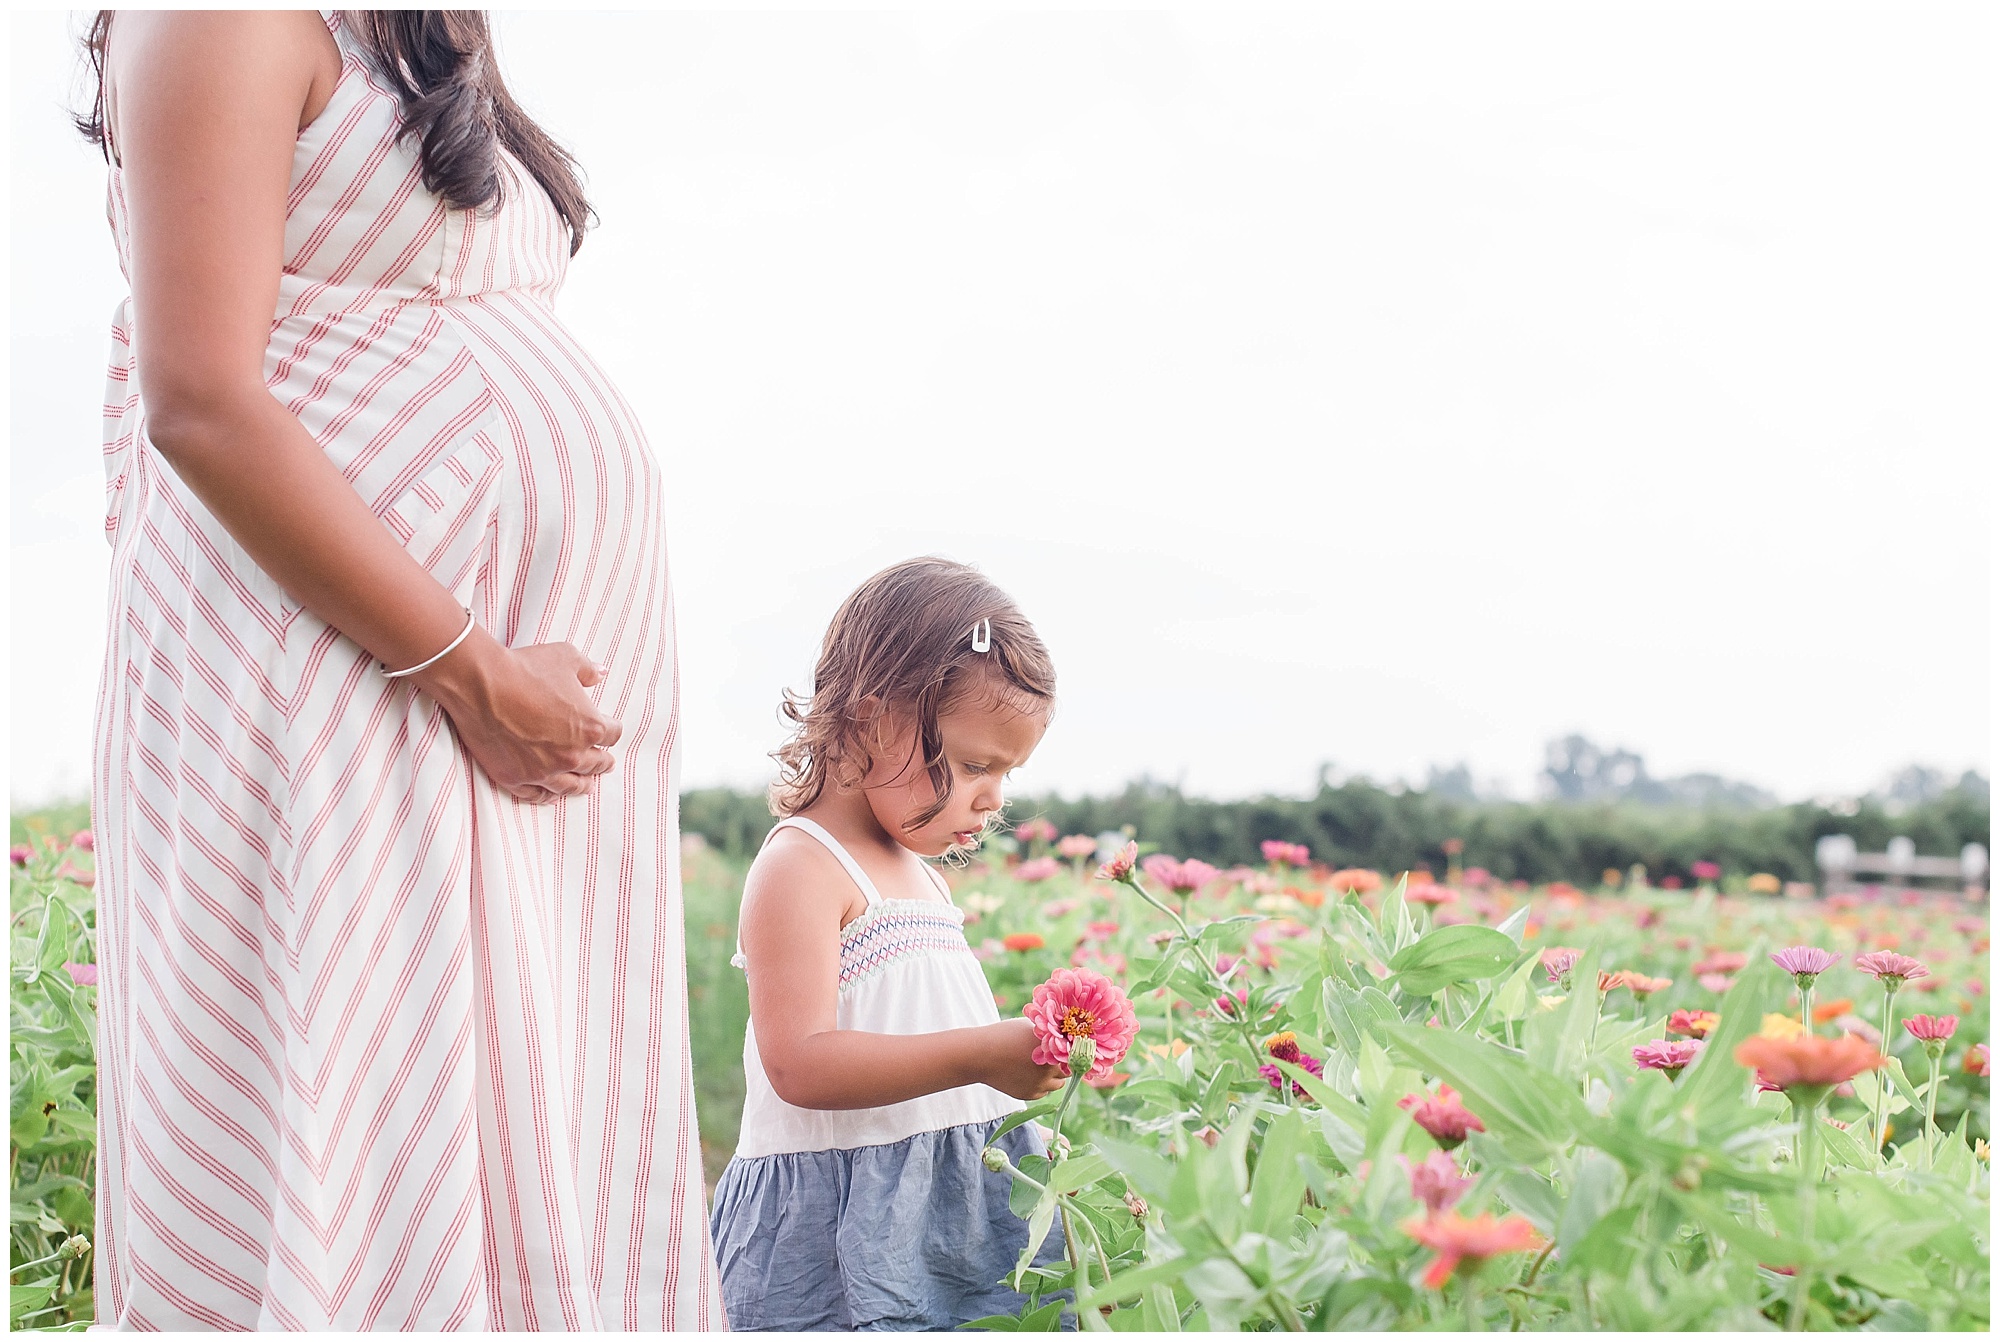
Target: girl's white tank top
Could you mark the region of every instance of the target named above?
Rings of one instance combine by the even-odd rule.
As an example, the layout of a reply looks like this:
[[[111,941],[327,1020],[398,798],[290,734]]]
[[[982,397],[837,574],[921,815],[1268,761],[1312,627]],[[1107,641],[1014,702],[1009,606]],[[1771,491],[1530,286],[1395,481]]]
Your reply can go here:
[[[771,833],[787,828],[801,829],[829,849],[863,893],[868,907],[841,930],[836,1029],[888,1034],[914,1034],[993,1024],[1000,1019],[989,984],[963,933],[964,913],[951,902],[948,886],[933,869],[943,900],[884,899],[863,869],[832,835],[811,819],[796,816],[780,820]],[[744,1048],[745,1102],[736,1153],[741,1158],[888,1144],[925,1132],[1000,1118],[1021,1109],[1022,1102],[982,1083],[945,1090],[887,1106],[855,1110],[814,1110],[791,1105],[777,1096],[762,1067],[753,1021],[747,1028]],[[748,969],[739,939],[733,965]]]

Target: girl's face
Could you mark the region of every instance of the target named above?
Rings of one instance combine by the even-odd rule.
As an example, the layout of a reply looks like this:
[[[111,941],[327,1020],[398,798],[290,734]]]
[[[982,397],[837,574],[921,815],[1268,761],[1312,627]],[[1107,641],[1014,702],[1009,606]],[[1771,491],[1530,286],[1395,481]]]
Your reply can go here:
[[[886,716],[881,744],[861,787],[878,822],[894,840],[922,856],[937,857],[955,847],[971,847],[1002,805],[1005,774],[1025,763],[1048,727],[1047,709],[1025,710],[994,693],[974,689],[937,717],[945,763],[951,775],[951,793],[942,811],[914,831],[904,827],[936,800],[929,775],[923,767],[914,717],[892,712]]]

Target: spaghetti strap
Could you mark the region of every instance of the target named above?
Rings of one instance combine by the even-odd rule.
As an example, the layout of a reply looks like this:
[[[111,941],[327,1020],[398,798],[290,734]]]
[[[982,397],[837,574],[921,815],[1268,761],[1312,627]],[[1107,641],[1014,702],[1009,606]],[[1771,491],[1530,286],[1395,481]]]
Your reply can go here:
[[[928,863],[924,863],[925,868],[937,884],[946,904],[956,908],[950,888],[940,871]]]
[[[796,828],[814,837],[833,854],[861,890],[870,909],[882,902],[882,897],[871,879],[846,849],[823,827],[811,819],[801,816],[791,816],[780,820],[767,835],[765,842],[779,830],[787,827]]]

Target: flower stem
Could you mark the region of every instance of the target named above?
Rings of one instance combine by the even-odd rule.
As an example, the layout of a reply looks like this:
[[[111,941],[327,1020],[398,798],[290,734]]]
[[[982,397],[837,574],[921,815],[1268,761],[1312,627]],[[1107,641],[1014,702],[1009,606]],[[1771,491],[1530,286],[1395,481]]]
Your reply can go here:
[[[1082,1082],[1082,1074],[1072,1074],[1066,1086],[1053,1119],[1052,1130],[1054,1137],[1050,1144],[1050,1153],[1052,1161],[1059,1159],[1056,1142],[1061,1138],[1062,1125]]]
[[[1801,1022],[1808,1037],[1814,1033],[1813,1028],[1811,1005],[1812,997],[1812,986],[1808,984],[1800,988],[1801,1002]]]
[[[1259,1053],[1254,1034],[1243,1012],[1234,1008],[1232,992],[1215,964],[1195,941],[1194,936],[1184,917],[1171,906],[1156,898],[1140,884],[1136,873],[1128,873],[1121,880],[1149,904],[1172,919],[1184,942],[1183,951],[1192,953],[1222,997],[1230,999],[1232,1006],[1226,1009],[1231,1019],[1239,1026],[1252,1059],[1256,1059]],[[1218,1001],[1216,1010],[1225,1010]]]
[[[1940,1067],[1942,1048],[1934,1052],[1927,1046],[1926,1051],[1930,1061],[1930,1084],[1926,1099],[1926,1120],[1924,1137],[1925,1169],[1934,1169],[1936,1154],[1934,1143],[1936,1122],[1935,1113],[1937,1093],[1940,1086]]]
[[[1800,1244],[1803,1255],[1812,1255],[1815,1228],[1818,1173],[1813,1167],[1818,1164],[1818,1100],[1817,1096],[1809,1106],[1795,1106],[1795,1113],[1801,1119],[1799,1139],[1800,1155],[1799,1172],[1802,1207]],[[1794,1289],[1786,1328],[1791,1331],[1803,1331],[1814,1270],[1811,1265],[1802,1263],[1795,1270]]]
[[[1875,1109],[1874,1138],[1878,1157],[1885,1165],[1887,1160],[1886,1141],[1886,1096],[1890,1083],[1885,1075],[1876,1075],[1877,1091]],[[1894,990],[1885,985],[1882,1032],[1882,1048],[1885,1053],[1893,1046],[1893,1006]]]

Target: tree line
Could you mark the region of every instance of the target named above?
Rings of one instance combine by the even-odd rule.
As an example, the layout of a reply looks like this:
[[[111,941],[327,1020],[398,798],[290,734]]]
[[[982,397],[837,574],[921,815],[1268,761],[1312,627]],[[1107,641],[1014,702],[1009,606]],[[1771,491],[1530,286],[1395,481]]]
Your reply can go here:
[[[1728,876],[1767,872],[1786,880],[1816,880],[1815,846],[1821,835],[1846,834],[1865,852],[1882,852],[1893,835],[1909,836],[1920,854],[1956,856],[1967,842],[1990,844],[1990,800],[1984,788],[1957,787],[1908,805],[1873,797],[1846,804],[1800,803],[1749,808],[1739,805],[1650,805],[1624,800],[1523,802],[1467,799],[1430,791],[1384,787],[1366,779],[1322,780],[1313,796],[1220,801],[1188,796],[1175,786],[1140,781],[1111,796],[1066,799],[1056,796],[1014,798],[1007,809],[1010,823],[1044,816],[1062,833],[1097,834],[1126,828],[1166,853],[1222,864],[1261,864],[1260,844],[1269,838],[1308,844],[1316,861],[1392,872],[1423,867],[1441,875],[1451,864],[1444,845],[1455,839],[1464,845],[1457,861],[1505,880],[1596,882],[1603,871],[1643,865],[1652,881],[1673,877],[1692,883],[1695,862],[1717,862]],[[710,787],[683,793],[680,824],[727,855],[752,855],[773,822],[762,794]]]

